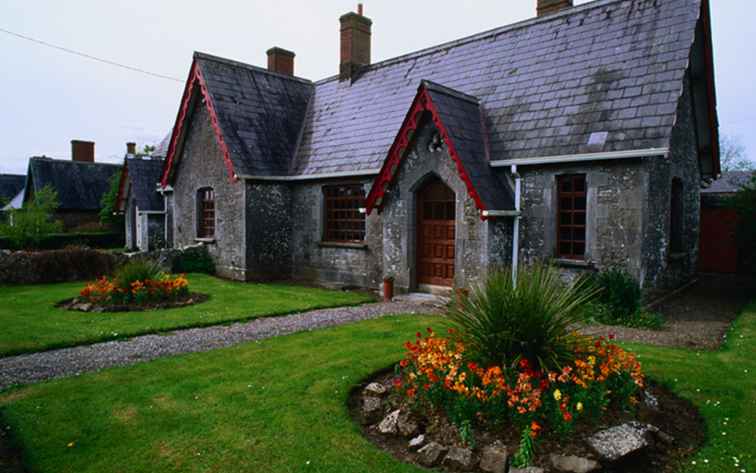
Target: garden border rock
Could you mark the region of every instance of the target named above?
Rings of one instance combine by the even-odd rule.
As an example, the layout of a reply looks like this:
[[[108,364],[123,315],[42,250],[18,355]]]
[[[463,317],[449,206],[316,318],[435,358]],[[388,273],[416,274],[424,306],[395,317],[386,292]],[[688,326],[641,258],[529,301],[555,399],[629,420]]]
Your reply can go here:
[[[71,311],[79,312],[98,313],[110,313],[141,312],[155,310],[162,310],[185,307],[201,304],[210,300],[211,296],[203,293],[192,292],[178,300],[146,304],[145,305],[127,304],[99,305],[87,302],[78,298],[72,298],[66,299],[55,304],[55,307]]]

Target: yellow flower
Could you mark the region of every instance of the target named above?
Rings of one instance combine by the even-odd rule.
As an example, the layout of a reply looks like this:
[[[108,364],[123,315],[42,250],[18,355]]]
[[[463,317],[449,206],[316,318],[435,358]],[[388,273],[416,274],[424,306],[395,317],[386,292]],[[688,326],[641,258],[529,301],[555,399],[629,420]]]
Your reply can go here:
[[[583,406],[582,402],[578,402],[576,406],[577,413],[578,412],[582,412],[583,408]]]
[[[562,394],[560,390],[558,389],[554,391],[553,395],[554,399],[558,401],[561,400],[562,396]]]

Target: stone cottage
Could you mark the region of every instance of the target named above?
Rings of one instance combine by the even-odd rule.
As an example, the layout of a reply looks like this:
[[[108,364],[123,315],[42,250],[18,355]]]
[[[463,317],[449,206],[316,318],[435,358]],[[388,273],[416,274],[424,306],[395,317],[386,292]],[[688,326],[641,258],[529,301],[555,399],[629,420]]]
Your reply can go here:
[[[36,192],[47,186],[52,187],[57,193],[60,204],[54,215],[54,220],[60,220],[66,230],[91,230],[99,227],[102,196],[110,189],[110,180],[115,174],[120,172],[121,166],[115,164],[95,162],[95,143],[86,141],[72,140],[72,160],[54,159],[47,157],[33,157],[29,159],[26,181],[22,200],[24,205],[32,200]]]
[[[398,292],[468,286],[482,279],[492,267],[550,260],[572,272],[622,266],[647,287],[676,285],[696,271],[701,181],[719,174],[718,132],[708,0],[599,0],[575,7],[570,0],[539,0],[535,18],[377,63],[371,63],[371,21],[360,10],[340,17],[340,65],[338,75],[315,82],[294,76],[294,53],[278,48],[269,49],[267,69],[195,52],[171,140],[161,183],[166,200],[166,225],[176,247],[204,242],[223,276],[243,280],[285,278],[330,285],[378,288],[384,278],[393,277]]]
[[[124,215],[126,249],[148,251],[166,246],[164,199],[158,191],[158,185],[161,179],[164,160],[159,154],[145,155],[136,153],[136,143],[127,143],[127,151],[119,181],[118,194],[115,208]]]

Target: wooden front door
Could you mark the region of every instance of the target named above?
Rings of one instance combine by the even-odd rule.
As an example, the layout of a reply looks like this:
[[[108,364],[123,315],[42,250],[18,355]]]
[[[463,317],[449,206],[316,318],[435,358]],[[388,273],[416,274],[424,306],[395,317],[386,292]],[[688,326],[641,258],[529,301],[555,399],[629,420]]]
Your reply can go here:
[[[738,250],[736,236],[738,221],[737,213],[734,209],[724,208],[702,208],[701,212],[700,233],[699,270],[703,272],[724,273],[736,273],[738,269]]]
[[[455,195],[453,191],[438,179],[434,178],[425,183],[417,193],[417,259],[416,263],[418,284],[425,284],[451,287],[453,283],[455,252]]]

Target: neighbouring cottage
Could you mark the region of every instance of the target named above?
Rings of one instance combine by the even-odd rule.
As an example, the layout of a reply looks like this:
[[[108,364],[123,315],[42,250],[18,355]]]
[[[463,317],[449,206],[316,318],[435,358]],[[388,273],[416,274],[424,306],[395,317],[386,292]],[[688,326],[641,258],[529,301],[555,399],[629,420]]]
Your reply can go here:
[[[19,207],[23,196],[23,190],[26,178],[24,175],[6,174],[0,174],[0,223],[6,222],[6,212]]]
[[[708,0],[600,0],[574,7],[571,0],[538,0],[538,17],[374,64],[371,60],[371,21],[359,11],[341,16],[341,61],[339,75],[314,82],[294,76],[294,53],[276,47],[268,50],[268,69],[195,52],[169,147],[161,183],[166,200],[166,224],[175,247],[204,242],[223,276],[243,280],[282,278],[332,285],[377,288],[385,277],[394,278],[397,291],[432,290],[441,287],[466,287],[482,279],[492,267],[552,260],[570,273],[621,266],[647,287],[674,286],[690,277],[697,265],[701,183],[719,175],[718,133]]]
[[[166,233],[164,199],[158,191],[158,185],[161,178],[164,161],[158,149],[151,155],[137,154],[135,143],[127,143],[127,151],[120,176],[118,192],[116,203],[116,209],[124,214],[126,248],[130,250],[148,251],[164,247],[167,239]]]
[[[740,189],[751,184],[754,175],[754,171],[732,171],[722,173],[721,177],[701,190],[701,216],[699,268],[702,272],[715,273],[735,273],[740,271],[745,272],[751,269],[746,267],[749,261],[747,247],[741,247],[745,243],[738,238],[738,229],[740,221],[736,210],[729,201]]]
[[[99,227],[102,196],[109,190],[111,177],[120,171],[121,165],[106,163],[95,163],[94,142],[72,140],[72,160],[53,159],[48,157],[33,157],[29,159],[26,181],[23,198],[23,204],[30,203],[36,192],[47,186],[52,187],[57,193],[60,204],[53,219],[60,220],[65,230],[89,229]]]

